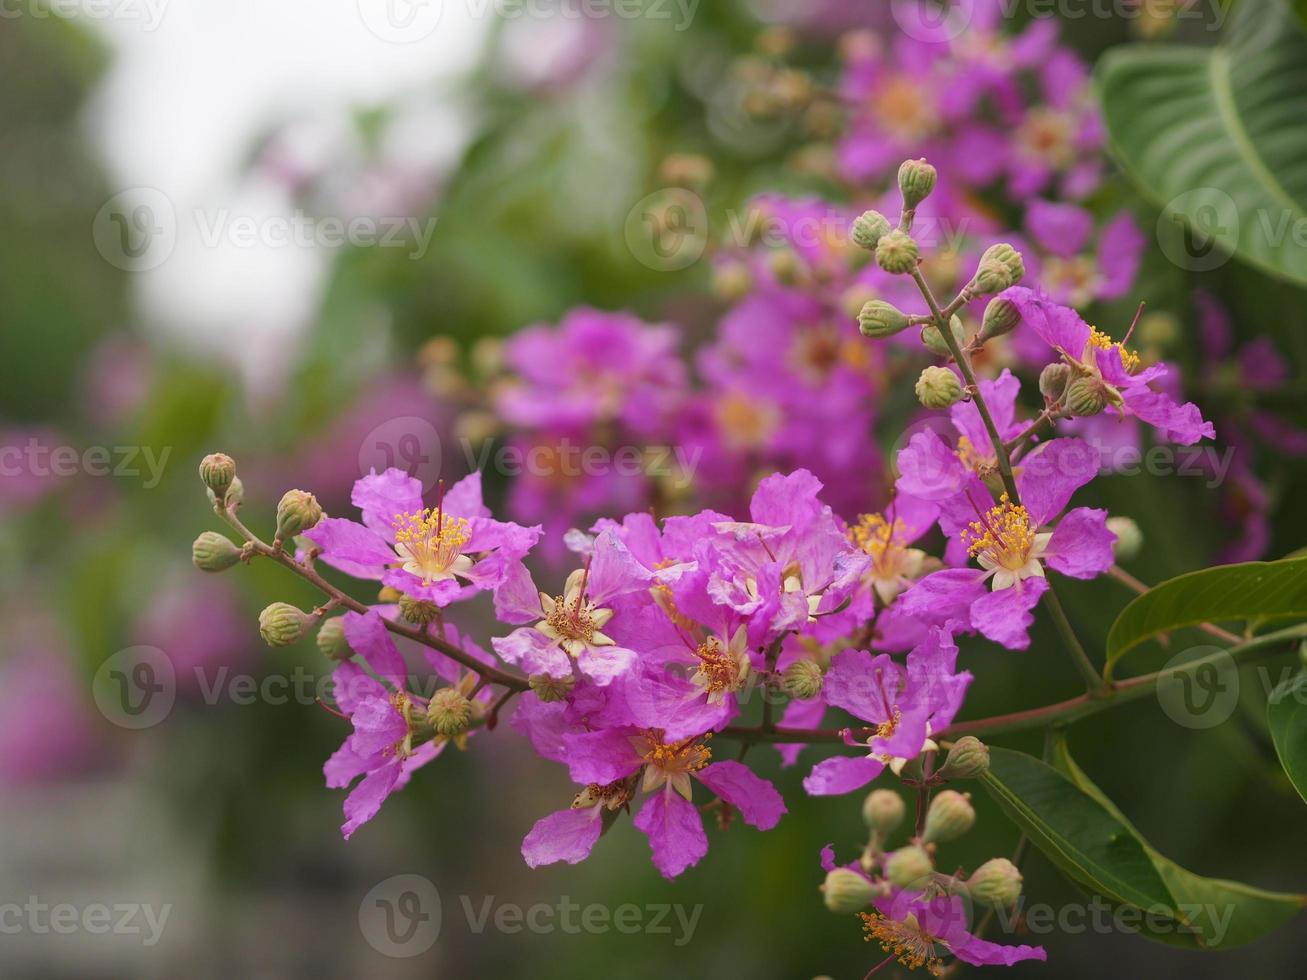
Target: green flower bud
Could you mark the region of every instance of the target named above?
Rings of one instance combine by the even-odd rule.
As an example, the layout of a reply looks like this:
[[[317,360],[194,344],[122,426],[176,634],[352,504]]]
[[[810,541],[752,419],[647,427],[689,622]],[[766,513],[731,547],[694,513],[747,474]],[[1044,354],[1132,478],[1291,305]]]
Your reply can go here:
[[[979,338],[982,343],[1011,332],[1019,324],[1021,317],[1020,312],[1014,303],[1008,300],[996,297],[987,304],[983,317]]]
[[[989,769],[989,751],[986,745],[974,736],[967,735],[960,738],[953,744],[944,763],[936,773],[941,778],[949,780],[978,778]]]
[[[1118,537],[1113,546],[1115,557],[1122,561],[1128,561],[1137,556],[1142,547],[1143,539],[1142,531],[1137,523],[1131,518],[1122,516],[1115,516],[1107,518],[1106,527]]]
[[[270,647],[283,647],[295,643],[306,634],[313,621],[313,617],[294,606],[284,602],[277,602],[266,607],[259,615],[259,630],[262,637]]]
[[[851,228],[851,239],[858,247],[871,251],[875,250],[880,239],[891,231],[892,226],[888,219],[881,213],[875,210],[867,210],[855,219]]]
[[[862,811],[863,820],[869,828],[887,836],[900,826],[905,816],[905,805],[900,795],[892,790],[886,789],[877,789],[870,792],[864,800]]]
[[[414,625],[425,626],[437,619],[440,614],[440,609],[436,604],[426,600],[417,599],[402,593],[397,600],[401,617]]]
[[[1074,380],[1066,387],[1064,398],[1065,406],[1071,415],[1077,417],[1093,416],[1102,413],[1106,404],[1106,394],[1101,381],[1094,378],[1082,377]]]
[[[852,914],[862,910],[870,905],[875,896],[875,889],[872,883],[864,876],[849,868],[837,868],[827,873],[822,889],[824,903],[829,910],[837,914]]]
[[[924,841],[930,843],[943,843],[957,839],[971,829],[975,821],[975,812],[970,800],[970,795],[952,790],[939,791],[932,799],[927,814],[923,836]]]
[[[317,633],[316,640],[318,648],[323,655],[329,659],[338,662],[344,662],[350,660],[354,653],[345,636],[343,624],[343,617],[334,617],[323,622]]]
[[[927,883],[928,877],[934,870],[932,862],[926,852],[920,846],[910,845],[899,849],[889,855],[885,865],[886,875],[892,884],[899,888],[921,888]]]
[[[321,520],[323,513],[321,506],[312,494],[301,490],[293,489],[285,493],[279,502],[276,513],[277,526],[276,537],[280,540],[286,540],[314,527]]]
[[[235,477],[232,481],[227,491],[224,502],[227,507],[232,508],[236,507],[243,503],[244,497],[243,482],[239,477]]]
[[[747,266],[740,262],[723,262],[714,267],[712,284],[715,294],[721,299],[727,302],[735,302],[747,295],[753,284],[752,274]]]
[[[1054,362],[1045,366],[1039,377],[1039,390],[1046,399],[1052,402],[1057,402],[1062,400],[1067,385],[1071,378],[1071,369],[1067,364],[1060,362]]]
[[[192,545],[192,556],[194,565],[199,569],[206,572],[220,572],[232,567],[240,561],[241,550],[224,535],[209,530],[199,535]]]
[[[767,257],[768,267],[775,279],[783,285],[794,285],[800,282],[805,270],[803,261],[793,250],[787,247],[780,247],[770,251]]]
[[[915,209],[933,190],[937,177],[937,170],[923,158],[916,160],[907,160],[902,163],[898,172],[898,182],[905,209]]]
[[[927,324],[921,331],[920,338],[924,346],[937,355],[944,357],[951,357],[951,352],[937,327],[932,324]],[[966,337],[965,328],[960,318],[955,315],[950,320],[951,332],[959,348],[964,346]]]
[[[453,687],[445,687],[436,691],[431,700],[428,709],[428,720],[437,734],[449,737],[456,736],[468,730],[472,713],[472,704],[466,696]]]
[[[923,406],[930,409],[944,409],[961,400],[963,394],[961,384],[955,374],[946,367],[936,366],[928,366],[922,372],[915,386],[916,395]]]
[[[235,478],[236,466],[233,458],[221,453],[214,453],[204,457],[199,466],[199,473],[204,484],[215,496],[217,500],[222,501]]]
[[[974,295],[985,295],[999,292],[1017,283],[1024,277],[1025,272],[1023,258],[1009,243],[999,243],[988,248],[982,256],[975,275],[966,290]]]
[[[782,688],[790,697],[802,700],[810,700],[818,695],[822,689],[824,675],[820,666],[812,660],[800,659],[792,663],[783,673],[781,683]]]
[[[1023,878],[1019,870],[1010,860],[1001,857],[991,859],[977,868],[965,884],[969,896],[976,904],[991,908],[1000,909],[1011,907],[1021,895]]]
[[[876,248],[876,259],[882,269],[893,274],[908,274],[916,268],[919,256],[917,243],[905,232],[895,229],[880,238]]]
[[[907,316],[890,303],[880,300],[872,300],[864,304],[857,317],[861,333],[867,337],[877,339],[893,336],[910,326]]]
[[[564,700],[574,687],[575,679],[570,676],[558,678],[552,677],[546,674],[534,674],[527,679],[531,689],[543,703],[552,703]]]

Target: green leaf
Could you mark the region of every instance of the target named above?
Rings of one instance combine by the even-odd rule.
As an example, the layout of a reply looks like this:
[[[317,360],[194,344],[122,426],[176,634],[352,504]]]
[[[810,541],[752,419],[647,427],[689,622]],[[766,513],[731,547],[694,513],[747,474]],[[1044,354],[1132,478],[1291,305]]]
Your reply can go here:
[[[983,785],[1006,813],[1059,869],[1074,881],[1114,903],[1145,909],[1170,907],[1170,894],[1144,849],[1126,824],[1053,768],[1025,754],[997,747],[990,747],[990,769],[982,778]]]
[[[1268,699],[1268,722],[1272,738],[1283,768],[1300,795],[1307,802],[1307,671],[1302,671],[1274,688]]]
[[[1096,77],[1112,149],[1136,184],[1164,210],[1157,229],[1164,253],[1181,268],[1198,271],[1217,267],[1228,252],[1274,276],[1307,285],[1307,244],[1301,233],[1307,222],[1307,34],[1285,0],[1240,0],[1222,45],[1209,48],[1146,44],[1127,45],[1108,51],[1098,62]],[[1192,240],[1185,241],[1176,222],[1188,229]]]
[[[1177,914],[1173,930],[1144,933],[1150,937],[1174,945],[1192,948],[1226,950],[1255,941],[1291,919],[1307,905],[1307,895],[1273,892],[1228,880],[1206,878],[1189,871],[1162,855],[1145,840],[1118,809],[1074,762],[1064,740],[1059,739],[1054,749],[1054,761],[1058,769],[1081,790],[1100,804],[1122,824],[1141,845],[1166,885]]]
[[[1184,627],[1210,622],[1307,616],[1307,558],[1270,562],[1253,562],[1209,568],[1167,580],[1130,602],[1112,625],[1107,642],[1105,677],[1111,680],[1117,663],[1126,653],[1152,637]]]

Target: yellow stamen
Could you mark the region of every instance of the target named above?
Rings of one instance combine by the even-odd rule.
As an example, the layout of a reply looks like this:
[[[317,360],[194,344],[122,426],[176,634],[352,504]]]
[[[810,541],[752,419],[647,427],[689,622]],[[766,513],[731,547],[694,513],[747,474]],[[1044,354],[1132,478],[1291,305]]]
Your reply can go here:
[[[1140,358],[1138,354],[1128,350],[1114,341],[1105,333],[1091,326],[1091,332],[1088,342],[1089,346],[1105,350],[1111,350],[1114,346],[1119,350],[1124,368],[1129,373],[1134,374],[1140,367]]]
[[[711,732],[699,738],[691,738],[671,743],[663,743],[661,730],[651,729],[642,733],[645,744],[642,755],[648,765],[669,773],[690,772],[698,771],[708,765],[711,758],[711,751],[706,744],[712,737]]]
[[[556,596],[554,609],[548,614],[546,621],[560,636],[570,640],[577,640],[589,644],[594,638],[597,629],[593,618],[591,606],[579,593],[570,604],[563,596]]]
[[[440,511],[429,508],[419,511],[396,514],[391,523],[395,530],[396,550],[404,560],[404,569],[422,577],[425,585],[434,580],[450,578],[455,574],[465,570],[463,566],[470,566],[470,561],[461,561],[462,549],[471,538],[471,525],[466,519],[445,517]]]
[[[900,964],[910,969],[916,969],[924,966],[932,976],[942,976],[943,968],[935,947],[939,940],[924,931],[914,915],[908,914],[902,921],[888,918],[879,913],[859,912],[865,934],[864,941],[879,943],[883,951],[895,956]]]
[[[970,526],[962,530],[960,537],[972,556],[988,558],[994,565],[1017,571],[1028,563],[1036,538],[1027,509],[1022,505],[1013,506],[1005,493],[999,503],[990,509],[980,520],[971,522]]]

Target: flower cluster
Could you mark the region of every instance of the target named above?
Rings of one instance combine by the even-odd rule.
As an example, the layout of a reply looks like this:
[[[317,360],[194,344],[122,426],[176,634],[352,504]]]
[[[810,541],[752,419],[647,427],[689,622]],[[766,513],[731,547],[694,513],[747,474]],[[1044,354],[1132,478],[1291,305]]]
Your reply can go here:
[[[213,572],[256,559],[273,560],[325,591],[328,601],[310,612],[276,602],[259,617],[261,634],[274,647],[296,642],[312,631],[335,667],[336,709],[351,729],[324,768],[328,786],[345,789],[345,836],[376,816],[384,801],[451,744],[461,750],[511,709],[511,726],[540,757],[566,766],[576,795],[527,831],[521,851],[530,866],[584,860],[625,813],[649,842],[653,864],[672,879],[707,855],[706,812],[724,832],[738,820],[760,830],[772,829],[787,811],[781,792],[744,760],[753,743],[771,743],[786,767],[811,743],[834,747],[801,777],[810,796],[847,794],[889,774],[926,797],[950,781],[975,777],[988,764],[984,745],[955,731],[973,673],[959,666],[958,637],[975,633],[1009,650],[1025,650],[1041,603],[1090,687],[1102,683],[1056,603],[1057,578],[1090,579],[1113,569],[1121,523],[1075,499],[1101,471],[1097,448],[1067,428],[1096,422],[1152,428],[1160,439],[1187,444],[1215,435],[1196,405],[1178,400],[1168,365],[1142,357],[1127,329],[1116,339],[1040,288],[1026,286],[1023,255],[1008,242],[983,249],[948,304],[935,298],[912,232],[936,186],[935,168],[917,159],[900,167],[898,224],[873,209],[849,218],[848,243],[863,259],[830,267],[827,284],[848,273],[886,284],[850,324],[780,277],[731,311],[719,337],[699,355],[706,392],[688,390],[671,333],[621,317],[580,310],[558,329],[533,328],[507,345],[518,378],[498,393],[503,414],[533,432],[582,437],[606,429],[645,439],[671,425],[700,433],[714,460],[762,462],[816,439],[822,469],[862,483],[854,494],[799,465],[759,479],[745,508],[638,508],[557,534],[554,561],[537,562],[546,529],[493,517],[476,473],[424,501],[420,481],[394,468],[358,479],[351,498],[360,518],[326,516],[312,494],[292,489],[280,500],[271,544],[249,531],[239,516],[244,494],[232,459],[215,453],[199,468],[216,512],[244,539],[240,546],[210,531],[196,542],[195,563]],[[872,838],[860,861],[839,869],[825,852],[827,903],[841,911],[863,911],[868,937],[906,965],[937,970],[944,955],[970,963],[1008,963],[1044,956],[1042,950],[987,943],[957,918],[965,902],[1010,906],[1021,876],[999,858],[966,875],[935,872],[935,847],[967,830],[974,816],[966,796],[948,788],[937,791],[910,842],[891,853],[884,789],[867,799]],[[871,486],[865,431],[890,365],[909,357],[930,361],[914,385],[922,413]],[[1020,375],[986,356],[1012,335],[1020,335],[1043,408],[1026,411]],[[481,644],[450,620],[480,598],[501,625]],[[365,603],[332,585],[316,571],[319,562],[378,589]],[[722,440],[765,432],[769,451],[730,453]],[[906,313],[885,296],[905,297],[905,284],[920,293],[923,312]],[[821,249],[802,258],[808,270],[822,268]],[[975,303],[984,307],[971,324],[959,316]],[[845,513],[864,496],[878,505]],[[731,469],[738,487],[752,471]]]

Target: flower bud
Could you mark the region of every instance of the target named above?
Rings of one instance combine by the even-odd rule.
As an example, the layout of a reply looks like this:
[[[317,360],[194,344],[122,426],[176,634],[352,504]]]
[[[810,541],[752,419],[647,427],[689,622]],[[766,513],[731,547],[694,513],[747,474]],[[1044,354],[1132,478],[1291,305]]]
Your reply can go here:
[[[951,351],[937,327],[932,324],[927,324],[921,331],[920,338],[924,346],[937,355],[944,357],[951,357]],[[950,320],[951,333],[959,348],[965,344],[965,328],[960,318],[955,315]]]
[[[1039,378],[1039,388],[1042,395],[1051,402],[1057,402],[1061,400],[1065,392],[1066,387],[1071,378],[1071,369],[1067,364],[1060,362],[1047,364],[1041,372]]]
[[[214,494],[216,499],[221,502],[225,497],[228,490],[235,478],[236,468],[234,460],[230,457],[221,453],[214,453],[204,457],[199,466],[199,473],[204,484]]]
[[[1008,858],[999,857],[991,859],[978,867],[966,882],[966,889],[973,902],[983,906],[998,909],[1007,908],[1013,905],[1021,895],[1023,878],[1019,870]]]
[[[915,269],[918,261],[918,247],[916,242],[905,232],[895,228],[880,238],[876,248],[876,259],[882,269],[893,274],[909,274]]]
[[[440,614],[440,609],[436,604],[427,600],[417,599],[406,594],[401,594],[397,602],[401,617],[411,623],[421,626],[425,626],[438,618]]]
[[[864,800],[862,811],[863,820],[869,828],[884,835],[891,833],[901,824],[905,814],[905,805],[900,795],[892,790],[886,789],[877,789],[870,792]]]
[[[321,520],[323,513],[321,506],[312,494],[302,490],[292,489],[284,494],[277,507],[276,516],[277,525],[276,536],[278,540],[286,540],[314,527]]]
[[[770,251],[767,257],[768,268],[777,282],[783,285],[795,285],[801,281],[804,271],[804,264],[801,258],[791,249],[787,247],[780,247]]]
[[[958,739],[950,750],[943,765],[936,771],[936,775],[946,780],[969,779],[977,778],[985,773],[989,767],[989,751],[986,745],[974,736],[967,735]]]
[[[240,560],[241,550],[224,535],[210,530],[199,535],[192,545],[192,556],[194,565],[199,569],[206,572],[221,572],[233,566]]]
[[[233,508],[239,506],[244,500],[243,482],[239,477],[235,477],[232,481],[226,493],[224,502],[226,507]]]
[[[924,829],[923,840],[930,843],[943,843],[957,839],[971,829],[975,821],[975,812],[970,800],[970,795],[952,790],[943,790],[934,795],[930,803]]]
[[[857,317],[861,333],[866,337],[878,339],[893,336],[909,326],[908,317],[890,303],[880,300],[873,300],[864,304]]]
[[[1000,243],[989,247],[982,256],[975,275],[967,288],[969,292],[975,295],[985,295],[1000,292],[1019,282],[1025,275],[1024,263],[1020,254],[1009,243]]]
[[[872,901],[875,896],[875,888],[868,878],[849,868],[837,868],[828,872],[821,888],[825,905],[831,911],[838,914],[851,914],[866,908]]]
[[[1074,380],[1067,386],[1064,399],[1066,409],[1072,416],[1079,417],[1093,416],[1102,413],[1106,404],[1106,397],[1102,382],[1093,378],[1082,377]]]
[[[723,262],[714,267],[712,282],[714,293],[724,301],[733,303],[747,295],[753,284],[752,275],[748,267],[743,262]]]
[[[316,635],[316,643],[321,653],[329,659],[338,662],[344,662],[350,659],[354,653],[345,636],[343,624],[343,617],[334,617],[323,622]]]
[[[797,660],[789,665],[782,675],[781,684],[782,688],[790,697],[802,700],[810,700],[816,697],[822,689],[823,681],[823,672],[817,663],[806,658]]]
[[[294,606],[284,602],[277,602],[266,607],[259,615],[259,630],[262,637],[270,647],[283,647],[295,643],[304,636],[313,621],[313,617]]]
[[[982,343],[1011,332],[1020,323],[1021,315],[1015,304],[1008,300],[997,297],[990,300],[984,312],[979,338]]]
[[[574,687],[575,679],[571,676],[556,678],[546,674],[534,674],[527,679],[531,689],[543,703],[552,703],[564,700]]]
[[[472,704],[466,696],[453,687],[445,687],[436,691],[432,697],[428,709],[428,720],[437,734],[449,737],[461,734],[469,728],[472,711]]]
[[[926,852],[920,846],[910,845],[897,850],[890,855],[885,864],[886,875],[892,884],[899,888],[921,888],[927,883],[928,877],[934,870],[932,862]]]
[[[888,219],[881,212],[874,210],[867,210],[855,219],[851,227],[851,239],[859,248],[874,251],[881,238],[890,232],[892,227]]]
[[[1143,537],[1140,527],[1133,519],[1123,516],[1115,516],[1107,518],[1106,525],[1109,531],[1115,534],[1117,539],[1113,545],[1114,554],[1117,559],[1123,561],[1128,561],[1137,556],[1142,547]]]
[[[898,182],[905,209],[915,209],[933,190],[937,177],[937,170],[923,158],[916,160],[907,160],[902,163],[898,172]]]
[[[936,366],[928,366],[922,372],[915,386],[915,392],[921,404],[928,409],[944,409],[954,404],[962,399],[962,387],[956,375],[946,367]]]

